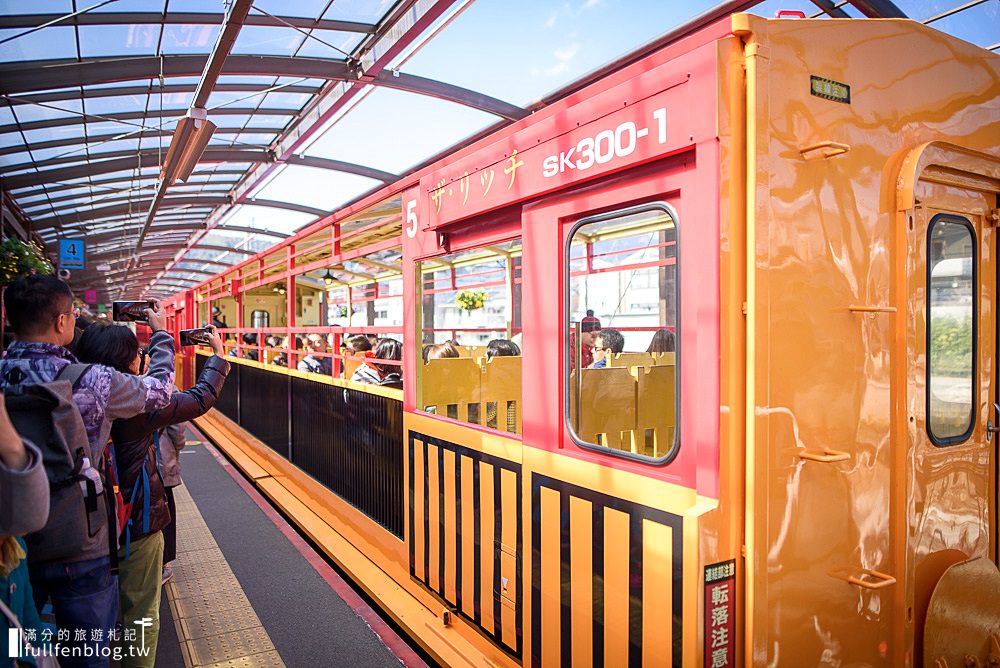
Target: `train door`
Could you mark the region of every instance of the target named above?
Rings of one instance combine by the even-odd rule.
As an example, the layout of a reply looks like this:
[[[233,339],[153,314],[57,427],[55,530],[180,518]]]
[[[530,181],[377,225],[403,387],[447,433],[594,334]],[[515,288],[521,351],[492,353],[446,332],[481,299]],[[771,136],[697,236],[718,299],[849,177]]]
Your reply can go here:
[[[696,665],[708,646],[699,647],[699,596],[708,592],[709,575],[720,583],[716,648],[734,666],[736,643],[736,584],[735,551],[725,530],[717,530],[707,551],[697,541],[708,515],[718,507],[718,231],[715,192],[709,168],[703,182],[697,165],[719,164],[711,142],[694,150],[620,175],[588,188],[555,194],[526,207],[523,218],[525,280],[524,311],[533,318],[524,335],[524,363],[537,371],[535,383],[525,386],[524,477],[527,559],[524,581],[526,666]],[[701,590],[700,566],[706,569],[705,589]]]
[[[997,393],[997,196],[1000,191],[1000,159],[935,141],[913,152],[904,163],[897,208],[905,216],[906,250],[905,323],[908,352],[905,406],[909,431],[905,464],[897,473],[897,489],[906,490],[900,506],[906,520],[906,610],[903,614],[912,637],[916,664],[930,665],[942,658],[954,666],[987,647],[1000,619],[997,594],[986,595],[992,589],[1000,593],[1000,574],[996,572],[997,550]],[[948,607],[963,611],[960,620],[945,611]]]

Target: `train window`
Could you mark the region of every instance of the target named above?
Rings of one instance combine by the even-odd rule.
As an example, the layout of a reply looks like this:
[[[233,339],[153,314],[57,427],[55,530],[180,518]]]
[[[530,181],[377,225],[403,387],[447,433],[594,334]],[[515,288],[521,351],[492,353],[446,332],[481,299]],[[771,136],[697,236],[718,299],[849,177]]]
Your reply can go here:
[[[976,373],[975,354],[977,329],[975,239],[974,230],[967,220],[952,216],[938,215],[931,221],[928,232],[927,275],[927,430],[932,442],[940,446],[964,442],[973,430],[975,411],[975,381]]]
[[[420,262],[417,267],[423,359],[418,378],[418,407],[423,411],[513,434],[521,434],[521,368],[520,343],[521,240],[515,239]]]
[[[567,417],[578,445],[625,457],[664,463],[674,458],[678,445],[678,293],[676,216],[667,205],[655,203],[583,219],[576,224],[568,238],[566,316]]]

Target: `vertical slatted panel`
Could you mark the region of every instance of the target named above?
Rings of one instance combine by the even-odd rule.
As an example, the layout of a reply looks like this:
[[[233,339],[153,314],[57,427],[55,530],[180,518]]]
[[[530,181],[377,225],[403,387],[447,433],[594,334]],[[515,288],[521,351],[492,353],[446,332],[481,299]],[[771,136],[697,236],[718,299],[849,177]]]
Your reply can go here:
[[[517,658],[522,654],[521,556],[522,552],[521,525],[520,464],[410,431],[408,442],[409,471],[408,510],[410,573],[462,617],[475,624],[501,647]]]
[[[402,401],[291,376],[290,401],[292,416],[292,462],[297,466],[398,537],[403,538],[404,525],[403,489],[404,481],[402,439]]]
[[[241,369],[240,398],[240,425],[246,429],[276,452],[287,459],[289,458],[288,417],[289,413],[289,376],[281,373],[276,373],[250,366],[238,365]]]
[[[532,516],[539,519],[532,524],[531,610],[532,614],[531,666],[682,665],[682,613],[683,517],[532,473]]]
[[[404,481],[402,438],[402,401],[302,379],[241,364],[234,363],[215,407],[221,412],[332,491],[399,538],[403,539],[404,519],[403,495]],[[200,354],[196,358],[196,369],[199,375],[208,358]]]

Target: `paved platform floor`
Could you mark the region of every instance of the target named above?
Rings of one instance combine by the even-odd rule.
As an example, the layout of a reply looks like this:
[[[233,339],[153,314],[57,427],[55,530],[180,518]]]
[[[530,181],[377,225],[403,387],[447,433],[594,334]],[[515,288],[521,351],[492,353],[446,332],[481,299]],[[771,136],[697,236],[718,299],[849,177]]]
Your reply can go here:
[[[200,433],[188,431],[189,445],[181,454],[183,486],[175,489],[178,512],[178,560],[173,564],[174,580],[165,586],[161,610],[161,632],[156,662],[157,668],[311,666],[424,666],[423,660],[400,638],[264,500],[212,446],[203,442]]]

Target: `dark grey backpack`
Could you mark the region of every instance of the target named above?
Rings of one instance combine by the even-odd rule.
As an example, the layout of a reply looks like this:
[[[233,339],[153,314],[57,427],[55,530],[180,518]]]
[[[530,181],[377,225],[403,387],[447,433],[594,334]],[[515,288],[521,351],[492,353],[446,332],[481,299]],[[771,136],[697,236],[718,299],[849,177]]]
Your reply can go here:
[[[6,408],[14,427],[21,436],[33,442],[41,451],[44,465],[50,484],[50,514],[45,528],[25,536],[30,563],[46,563],[72,561],[75,556],[92,551],[100,538],[100,530],[108,525],[106,496],[98,490],[95,482],[83,474],[84,457],[90,457],[89,441],[82,418],[73,398],[73,392],[91,365],[71,364],[64,368],[54,380],[46,383],[8,385],[5,391]],[[101,471],[102,461],[90,463],[96,471]]]

